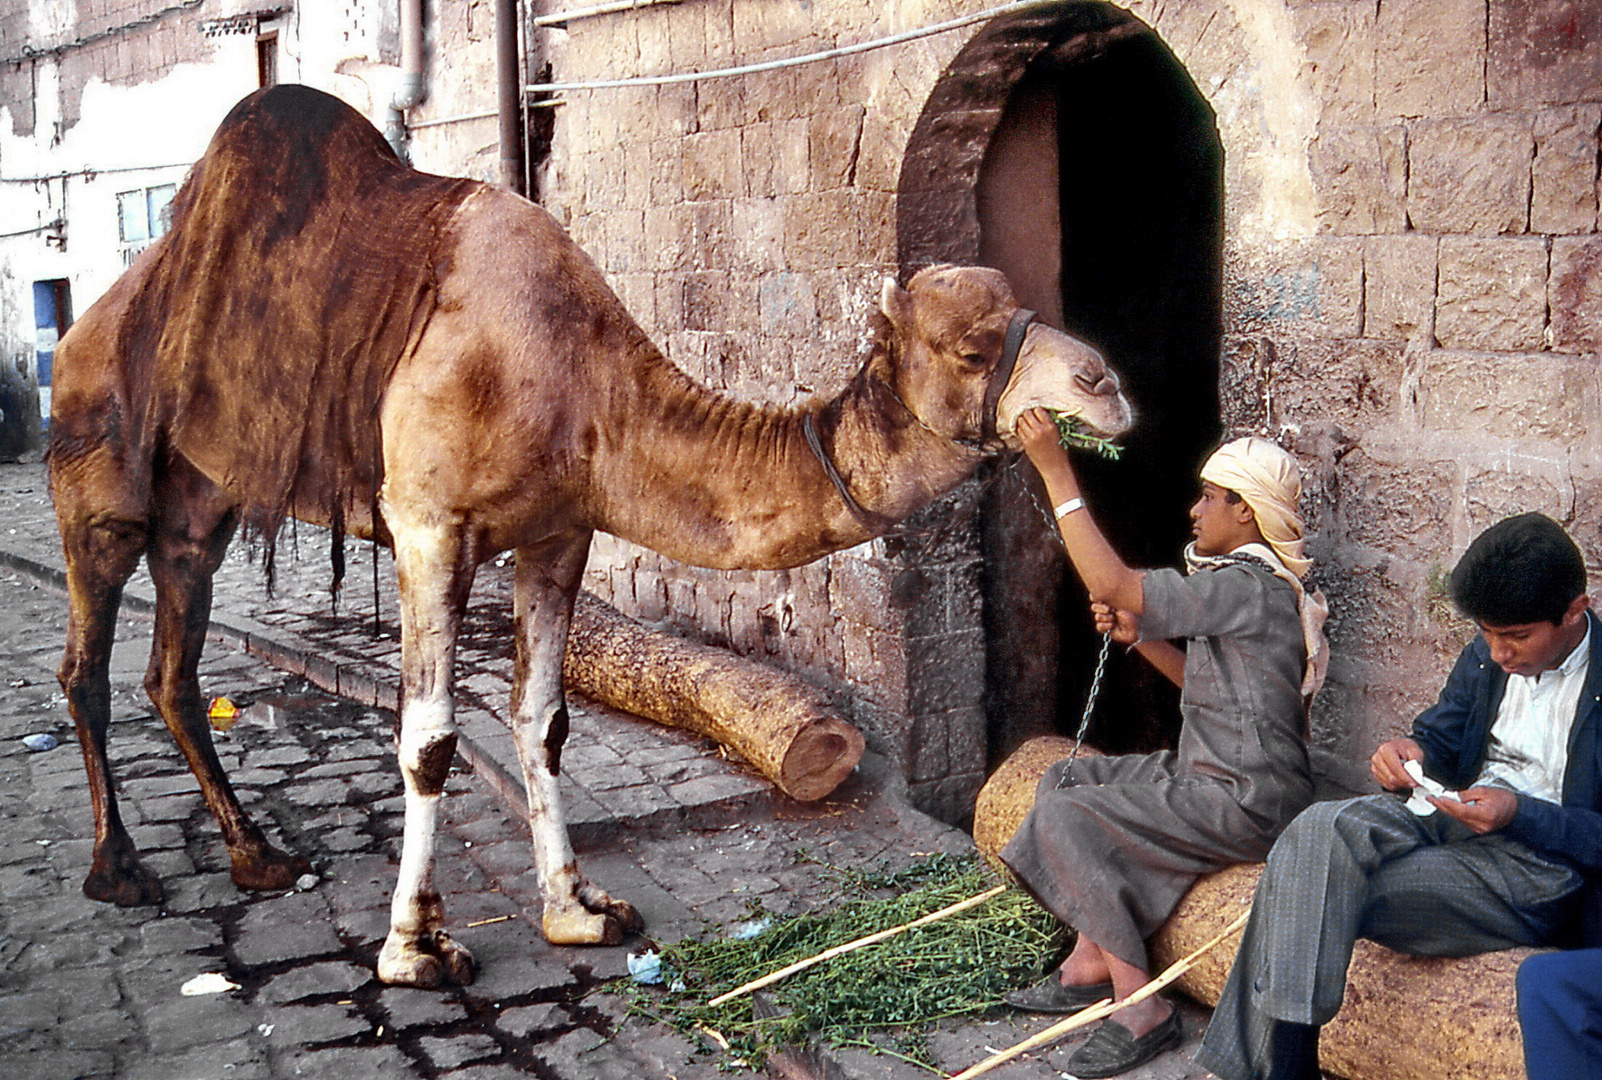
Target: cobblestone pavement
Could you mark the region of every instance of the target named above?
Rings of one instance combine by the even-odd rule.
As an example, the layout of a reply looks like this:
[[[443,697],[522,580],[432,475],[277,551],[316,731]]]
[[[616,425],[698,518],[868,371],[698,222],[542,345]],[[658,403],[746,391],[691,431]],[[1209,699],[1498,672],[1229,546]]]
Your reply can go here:
[[[0,553],[33,573],[0,568],[0,996],[0,1076],[44,1080],[97,1076],[151,1080],[319,1077],[402,1077],[710,1080],[728,1073],[669,1029],[626,1017],[620,999],[597,988],[623,971],[635,939],[615,948],[557,949],[542,940],[526,827],[485,779],[464,765],[451,776],[443,806],[437,871],[451,932],[475,952],[481,971],[473,986],[436,992],[381,986],[371,972],[387,923],[401,828],[401,802],[388,709],[332,697],[220,641],[210,646],[200,672],[205,694],[226,694],[245,706],[240,721],[216,743],[243,802],[277,843],[311,858],[321,880],[305,892],[248,894],[233,888],[218,830],[142,688],[150,624],[124,616],[113,656],[112,754],[125,820],[168,895],[161,908],[119,909],[81,896],[92,835],[87,783],[55,675],[66,611],[27,545],[44,543],[31,475],[0,465]],[[824,907],[835,894],[834,878],[815,861],[843,867],[895,866],[922,852],[970,849],[969,838],[910,809],[871,768],[824,804],[807,808],[766,792],[652,802],[698,776],[752,778],[700,740],[593,707],[574,724],[598,729],[587,744],[593,770],[618,774],[612,788],[596,785],[594,817],[574,833],[584,868],[599,884],[639,905],[652,939],[666,941],[745,918],[752,899],[779,913]],[[1040,1018],[949,1025],[931,1043],[939,1063],[954,1072],[1042,1027]],[[823,1059],[829,1076],[914,1080],[930,1072],[861,1051],[836,1051]],[[1204,1075],[1188,1061],[1206,1014],[1187,1004],[1189,1046],[1128,1075],[1134,1080],[1176,1080]],[[1046,1080],[1060,1076],[1073,1040],[997,1069],[997,1080]],[[218,995],[183,996],[182,984],[208,971],[226,975],[239,989]],[[285,617],[282,638],[310,657],[322,646],[307,622]],[[219,614],[227,619],[251,569],[246,563],[219,592]],[[57,749],[29,753],[20,738],[38,732],[58,738]],[[604,792],[648,788],[631,802]]]

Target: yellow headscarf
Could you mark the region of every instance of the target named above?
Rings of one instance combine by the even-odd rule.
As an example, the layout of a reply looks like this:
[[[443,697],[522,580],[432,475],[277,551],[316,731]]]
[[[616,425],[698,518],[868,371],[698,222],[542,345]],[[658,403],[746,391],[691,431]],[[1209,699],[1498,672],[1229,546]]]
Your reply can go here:
[[[1277,560],[1288,573],[1282,575],[1295,589],[1303,628],[1307,662],[1302,693],[1310,699],[1321,686],[1327,673],[1329,650],[1323,628],[1329,609],[1321,591],[1306,592],[1302,582],[1313,562],[1305,556],[1305,527],[1298,508],[1301,491],[1300,467],[1292,455],[1268,439],[1250,435],[1230,442],[1216,450],[1201,469],[1201,478],[1240,495],[1254,513],[1259,531]]]
[[[1254,512],[1259,531],[1285,567],[1299,578],[1305,577],[1312,561],[1304,556],[1304,524],[1297,509],[1301,493],[1301,478],[1299,464],[1286,450],[1265,438],[1249,436],[1228,442],[1213,453],[1201,470],[1201,479],[1238,493]]]

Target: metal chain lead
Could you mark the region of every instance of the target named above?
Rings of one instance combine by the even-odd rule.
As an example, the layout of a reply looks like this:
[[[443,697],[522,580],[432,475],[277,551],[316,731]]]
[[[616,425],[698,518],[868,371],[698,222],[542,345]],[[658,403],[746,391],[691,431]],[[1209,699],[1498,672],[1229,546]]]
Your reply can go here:
[[[1111,639],[1110,633],[1103,633],[1098,659],[1084,709],[1076,732],[1072,754],[1056,786],[1059,790],[1070,780],[1100,689],[1110,649]],[[1041,503],[1033,486],[1025,480],[1023,486],[1034,506],[1041,515],[1052,535],[1061,540],[1061,535],[1054,517]],[[1014,465],[1025,459],[1020,458],[1014,460]]]
[[[1075,738],[1072,752],[1065,769],[1056,786],[1059,790],[1070,779],[1098,696],[1110,648],[1111,638],[1109,633],[1103,635],[1099,656],[1085,705]]]

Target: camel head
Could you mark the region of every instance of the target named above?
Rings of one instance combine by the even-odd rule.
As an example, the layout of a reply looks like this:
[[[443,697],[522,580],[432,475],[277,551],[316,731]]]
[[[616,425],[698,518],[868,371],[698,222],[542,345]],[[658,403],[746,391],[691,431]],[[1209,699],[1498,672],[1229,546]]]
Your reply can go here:
[[[1000,358],[1009,321],[1019,306],[1003,273],[990,268],[941,265],[920,270],[903,289],[887,278],[879,307],[890,325],[900,359],[899,368],[886,377],[925,427],[954,441],[977,444],[981,437],[986,389]],[[1078,418],[1087,434],[1111,438],[1123,434],[1132,424],[1132,409],[1121,390],[1120,378],[1093,347],[1037,320],[1030,325],[1011,376],[996,405],[996,430],[1007,447],[1019,448],[1014,429],[1021,414],[1037,406]]]

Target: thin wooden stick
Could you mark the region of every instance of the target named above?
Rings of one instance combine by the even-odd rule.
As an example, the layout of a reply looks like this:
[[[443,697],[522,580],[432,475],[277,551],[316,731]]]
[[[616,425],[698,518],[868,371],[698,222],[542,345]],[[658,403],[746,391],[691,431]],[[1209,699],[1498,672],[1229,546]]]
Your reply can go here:
[[[1162,973],[1121,1001],[1104,1000],[1008,1048],[953,1076],[948,1080],[970,1080],[1028,1051],[1055,1040],[1068,1032],[1105,1017],[1118,1010],[1137,1003],[1155,994],[1188,970],[1204,955],[1243,927],[1251,914],[1249,906],[1231,925],[1183,959],[1177,961]]]
[[[909,922],[829,949],[812,957],[801,960],[721,995],[708,1002],[709,1007],[716,1006],[750,991],[761,988],[814,965],[915,928],[943,919],[984,902],[1005,891],[1007,885],[998,885],[986,891]]]

